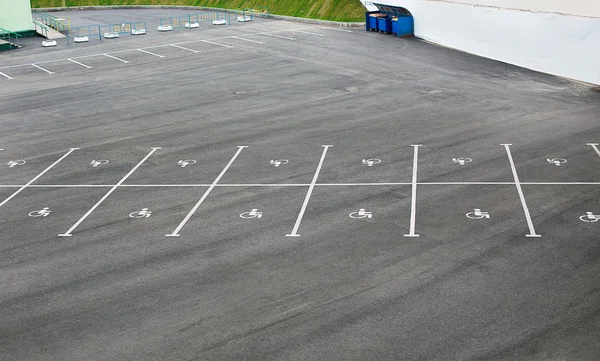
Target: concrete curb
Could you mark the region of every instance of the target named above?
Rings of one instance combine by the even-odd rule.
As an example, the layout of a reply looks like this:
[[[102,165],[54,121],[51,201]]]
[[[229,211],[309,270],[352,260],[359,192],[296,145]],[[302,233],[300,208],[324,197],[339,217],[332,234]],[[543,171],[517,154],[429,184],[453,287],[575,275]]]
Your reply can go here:
[[[113,6],[86,6],[43,8],[32,8],[32,11],[45,12],[72,11],[97,10],[137,9],[173,9],[197,11],[199,10],[208,11],[219,11],[237,14],[238,10],[205,7],[189,6],[176,6],[154,5],[117,5]],[[279,20],[311,24],[357,28],[364,28],[365,26],[364,22],[340,22],[324,20],[304,18],[280,15],[269,14],[269,19]]]

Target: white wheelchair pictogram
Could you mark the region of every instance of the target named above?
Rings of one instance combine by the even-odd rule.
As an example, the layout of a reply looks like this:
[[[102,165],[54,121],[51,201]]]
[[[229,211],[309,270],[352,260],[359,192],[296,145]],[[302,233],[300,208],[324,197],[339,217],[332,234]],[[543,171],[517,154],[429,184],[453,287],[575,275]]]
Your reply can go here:
[[[557,166],[561,166],[561,164],[563,164],[567,163],[567,160],[563,158],[550,158],[552,159],[547,159],[547,162],[551,164],[555,164]]]
[[[362,209],[362,208],[355,212],[351,212],[349,215],[350,218],[357,219],[371,219],[372,217],[372,212],[366,211],[366,209]]]
[[[580,220],[584,222],[590,223],[594,223],[600,221],[600,215],[596,215],[592,213],[594,212],[586,212],[586,214],[579,217]]]
[[[10,160],[7,165],[11,168],[15,167],[16,166],[20,166],[25,164],[27,162],[24,160]]]
[[[149,211],[148,208],[144,208],[139,211],[133,212],[129,214],[129,217],[132,218],[136,219],[141,218],[147,218],[151,216],[152,215],[152,211]]]
[[[101,165],[103,165],[109,163],[109,160],[94,160],[89,164],[93,167],[97,167]]]
[[[474,219],[481,219],[485,218],[489,220],[490,216],[488,212],[482,212],[481,209],[474,209],[474,211],[470,212],[469,211],[466,215],[467,218]]]
[[[276,160],[270,160],[270,165],[273,165],[275,167],[279,167],[280,165],[284,165],[289,163],[289,160],[285,159],[278,159]]]
[[[50,216],[51,210],[48,208],[50,207],[44,207],[43,209],[30,212],[28,215],[31,217],[47,217],[49,214]]]
[[[190,165],[193,165],[197,163],[197,161],[195,160],[179,160],[177,164],[181,167],[184,168]]]
[[[453,162],[458,164],[462,166],[466,165],[468,163],[472,162],[472,159],[470,158],[453,158],[452,160]]]
[[[262,218],[263,214],[263,212],[259,212],[258,209],[253,209],[249,212],[244,212],[240,214],[240,217],[246,219],[251,219],[258,218],[256,219]]]
[[[381,163],[382,161],[379,159],[362,159],[362,164],[368,166],[368,167],[372,167],[373,166]]]

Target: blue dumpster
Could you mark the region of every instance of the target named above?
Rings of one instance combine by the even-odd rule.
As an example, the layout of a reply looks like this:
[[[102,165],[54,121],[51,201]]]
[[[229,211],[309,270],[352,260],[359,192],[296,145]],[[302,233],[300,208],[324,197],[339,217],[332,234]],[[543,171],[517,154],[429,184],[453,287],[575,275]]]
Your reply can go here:
[[[402,16],[397,18],[397,20],[392,22],[392,32],[399,37],[409,37],[414,36],[414,18],[411,16]]]
[[[380,16],[382,17],[378,17],[378,28],[379,32],[384,33],[392,33],[392,25],[391,20],[392,19],[387,16]]]
[[[368,27],[369,25],[369,30],[374,31],[378,31],[378,17],[384,15],[380,13],[372,13],[374,14],[369,14],[368,18],[369,20]]]

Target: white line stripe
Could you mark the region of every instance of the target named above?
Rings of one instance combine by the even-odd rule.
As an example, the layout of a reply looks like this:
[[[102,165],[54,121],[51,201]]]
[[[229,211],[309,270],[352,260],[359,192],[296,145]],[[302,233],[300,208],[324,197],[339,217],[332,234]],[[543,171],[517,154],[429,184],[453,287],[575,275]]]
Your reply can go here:
[[[180,231],[193,215],[217,184],[244,148],[247,148],[247,146],[238,146],[238,149],[227,165],[225,167],[211,185],[205,192],[198,202],[195,205],[186,216],[173,232],[169,234],[166,234],[166,236],[171,237],[178,237]]]
[[[31,65],[49,74],[54,74],[54,72],[52,72],[35,64],[32,63]]]
[[[333,145],[322,145],[323,149],[323,152],[317,168],[314,175],[306,196],[297,219],[293,229],[291,233],[285,235],[291,237],[297,237],[301,236],[297,233],[304,214],[306,210],[308,203],[317,181],[320,171],[324,162],[326,154],[328,150]]]
[[[333,30],[345,32],[351,33],[352,31],[349,30],[339,29],[331,27],[319,27],[319,29]]]
[[[11,195],[2,202],[0,204],[0,208],[4,205],[18,194],[28,187],[34,182],[55,166],[69,155],[76,150],[81,148],[70,148],[70,150],[60,158],[35,177],[28,182],[28,183],[24,185]]]
[[[600,149],[599,151],[598,146],[599,144],[597,143],[587,143],[587,145],[591,146],[598,155],[599,157],[600,155]]]
[[[305,34],[319,36],[323,37],[324,36],[323,34],[313,33],[312,32],[308,32],[301,30],[294,29],[291,31],[303,33]]]
[[[4,73],[0,72],[0,76],[1,75],[11,80],[15,78],[13,78]]]
[[[148,51],[141,49],[137,49],[138,51],[151,55],[156,56],[162,58],[166,57],[162,55],[161,55]]]
[[[421,145],[411,145],[414,150],[413,166],[412,185],[412,189],[411,208],[410,225],[409,234],[403,235],[406,237],[419,237],[419,235],[415,233],[416,223],[416,206],[417,178],[418,154],[418,150]]]
[[[62,234],[57,235],[59,236],[72,236],[72,232],[106,199],[131,175],[155,152],[162,148],[158,147],[153,147],[151,151],[133,168],[115,185],[89,210],[72,226],[69,230]]]
[[[170,46],[178,48],[184,50],[189,51],[194,53],[198,53],[199,51],[187,48],[177,45],[173,44],[169,44]]]
[[[120,61],[124,63],[130,63],[130,62],[119,58],[105,53],[104,55],[103,53],[104,56]]]
[[[244,38],[235,36],[230,37],[232,38],[245,41],[255,43],[261,44],[265,44],[265,42],[257,41]]]
[[[292,38],[279,35],[268,33],[259,33],[260,35],[264,35],[273,37],[285,39],[290,40],[295,40],[295,38]]]
[[[90,69],[94,67],[90,66],[89,66],[80,62],[74,60],[69,58],[70,59],[66,59],[69,61],[84,67]]]
[[[511,144],[500,144],[504,146],[510,163],[515,183],[522,205],[525,215],[529,229],[529,234],[526,235],[526,237],[541,237],[541,235],[536,234],[532,221],[531,217],[522,189],[511,152],[510,147]]]
[[[317,186],[389,186],[406,185],[410,185],[413,183],[395,183],[397,182],[391,183],[392,182],[388,183],[318,183],[314,185]]]
[[[226,45],[214,42],[213,42],[206,40],[199,40],[202,42],[210,44],[219,46],[229,48],[233,48],[233,46]]]

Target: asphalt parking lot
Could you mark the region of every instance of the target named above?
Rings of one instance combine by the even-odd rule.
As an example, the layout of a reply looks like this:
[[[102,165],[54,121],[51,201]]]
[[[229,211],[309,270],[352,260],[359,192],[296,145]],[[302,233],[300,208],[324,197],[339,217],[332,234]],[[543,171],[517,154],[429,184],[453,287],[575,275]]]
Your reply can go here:
[[[24,40],[24,48],[0,54],[0,227],[0,356],[8,360],[599,360],[600,344],[600,92],[595,88],[411,39],[401,39],[360,30],[261,19],[224,25],[157,33],[157,17],[188,12],[160,10],[68,12],[74,25],[144,19],[149,34],[70,45],[63,39],[56,48],[40,48],[40,39]]]

